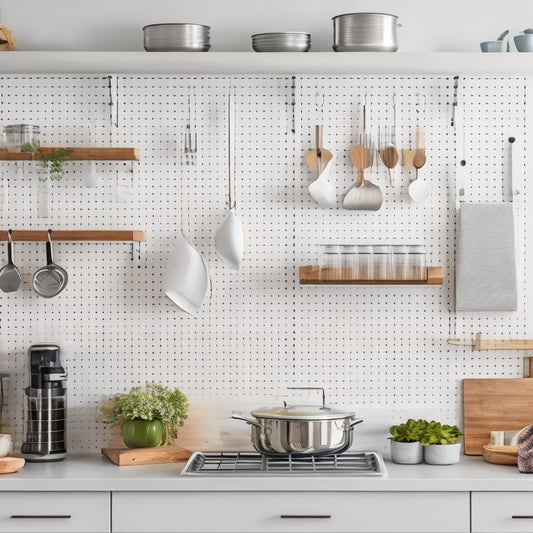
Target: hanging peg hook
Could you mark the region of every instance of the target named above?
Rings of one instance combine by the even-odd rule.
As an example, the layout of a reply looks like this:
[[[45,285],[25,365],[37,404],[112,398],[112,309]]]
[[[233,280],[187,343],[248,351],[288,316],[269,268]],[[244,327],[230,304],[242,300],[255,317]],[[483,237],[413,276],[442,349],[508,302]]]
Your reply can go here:
[[[295,119],[296,99],[296,76],[292,75],[291,90],[291,133],[295,133],[296,130],[295,125],[296,117]]]
[[[455,128],[456,126],[456,120],[455,122],[456,114],[456,110],[458,103],[458,94],[459,80],[459,76],[454,76],[454,92],[452,106],[452,111],[451,126]]]

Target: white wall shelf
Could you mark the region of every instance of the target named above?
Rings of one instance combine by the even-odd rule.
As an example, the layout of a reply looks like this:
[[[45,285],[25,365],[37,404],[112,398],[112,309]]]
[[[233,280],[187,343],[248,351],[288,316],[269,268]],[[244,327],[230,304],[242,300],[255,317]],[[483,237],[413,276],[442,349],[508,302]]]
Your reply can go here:
[[[81,74],[96,73],[119,74],[255,74],[260,75],[271,74],[335,74],[340,75],[377,74],[404,75],[429,74],[452,75],[467,74],[492,75],[522,75],[533,74],[532,53],[507,53],[495,54],[443,52],[439,53],[346,53],[324,52],[296,53],[214,52],[203,53],[106,51],[15,51],[0,53],[0,72],[4,74]]]

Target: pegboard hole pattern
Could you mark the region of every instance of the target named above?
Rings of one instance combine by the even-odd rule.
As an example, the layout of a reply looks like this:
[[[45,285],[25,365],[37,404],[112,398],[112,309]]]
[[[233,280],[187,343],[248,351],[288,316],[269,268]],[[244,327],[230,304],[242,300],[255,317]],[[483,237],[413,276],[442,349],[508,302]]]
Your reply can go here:
[[[380,431],[423,406],[425,416],[460,422],[461,410],[460,380],[465,377],[520,377],[523,353],[471,353],[470,349],[446,345],[446,337],[468,338],[478,330],[493,338],[521,338],[526,330],[526,300],[520,301],[518,313],[454,313],[455,203],[455,155],[461,151],[469,165],[468,201],[507,201],[509,158],[505,140],[511,134],[521,139],[519,157],[525,157],[527,91],[525,78],[462,77],[460,89],[461,123],[451,128],[453,81],[450,77],[334,76],[262,77],[221,76],[0,76],[0,124],[28,123],[41,125],[41,144],[51,146],[133,146],[141,149],[141,162],[96,162],[99,186],[85,189],[82,178],[89,170],[89,162],[68,162],[66,178],[49,186],[49,216],[38,216],[39,189],[35,162],[0,162],[1,219],[3,228],[143,229],[148,237],[132,259],[132,246],[122,243],[56,243],[55,260],[69,272],[69,286],[58,298],[40,299],[31,289],[31,274],[46,261],[43,243],[15,243],[15,261],[24,274],[21,290],[0,296],[0,369],[10,372],[3,427],[15,433],[20,446],[23,429],[22,410],[24,389],[27,385],[27,348],[37,342],[55,342],[61,346],[63,363],[68,372],[68,449],[72,452],[96,452],[111,439],[111,429],[96,420],[95,409],[105,398],[151,380],[179,386],[191,399],[192,414],[211,402],[223,401],[237,409],[259,397],[274,402],[287,396],[286,385],[325,386],[329,403],[353,407],[360,413],[382,411]],[[425,243],[430,264],[446,267],[443,286],[338,287],[299,286],[297,272],[300,265],[317,263],[321,243]],[[347,154],[364,128],[376,138],[381,128],[393,125],[395,104],[398,148],[415,148],[417,126],[425,127],[427,163],[421,171],[432,187],[429,201],[414,205],[406,191],[415,171],[403,168],[398,181],[392,185],[382,164],[373,165],[367,176],[384,191],[384,207],[375,213],[342,210],[342,196],[357,179]],[[182,314],[161,292],[167,259],[180,228],[190,238],[209,264],[212,288],[202,310],[195,318]],[[214,234],[226,215],[228,169],[227,101],[230,90],[235,96],[235,171],[238,211],[246,230],[246,256],[240,272],[223,267],[214,250]],[[316,124],[324,125],[324,146],[335,154],[330,177],[337,190],[339,208],[321,211],[307,193],[314,176],[302,160],[313,147]],[[185,166],[181,155],[190,99],[193,131],[198,135],[197,166]],[[515,204],[520,263],[519,292],[525,285],[526,216],[523,201]],[[517,170],[517,179],[524,185],[525,167]],[[2,264],[8,259],[2,246]]]

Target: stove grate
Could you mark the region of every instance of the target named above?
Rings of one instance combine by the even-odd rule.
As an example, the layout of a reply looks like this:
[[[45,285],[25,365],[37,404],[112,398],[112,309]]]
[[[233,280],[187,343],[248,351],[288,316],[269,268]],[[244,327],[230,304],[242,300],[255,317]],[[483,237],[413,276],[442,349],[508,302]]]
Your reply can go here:
[[[322,474],[333,475],[386,476],[386,470],[382,457],[376,452],[345,452],[341,454],[314,456],[296,456],[292,455],[267,457],[256,452],[196,452],[192,455],[181,473],[183,475],[196,475],[200,474],[219,475],[241,475],[252,474],[291,475]]]

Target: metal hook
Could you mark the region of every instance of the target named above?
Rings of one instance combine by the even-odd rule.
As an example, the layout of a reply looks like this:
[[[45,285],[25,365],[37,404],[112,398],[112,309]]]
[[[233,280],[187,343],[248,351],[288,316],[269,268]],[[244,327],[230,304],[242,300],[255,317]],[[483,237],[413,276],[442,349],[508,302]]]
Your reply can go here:
[[[292,76],[291,91],[291,105],[292,111],[291,124],[292,122],[291,131],[293,133],[295,133],[295,125],[296,117],[295,119],[296,97],[296,76]]]
[[[456,110],[458,103],[458,92],[459,80],[459,76],[454,76],[454,93],[452,107],[452,111],[451,126],[455,128],[456,124],[455,122],[456,114]]]
[[[322,92],[322,95],[317,91],[315,94],[315,108],[318,114],[319,113],[320,113],[322,119],[323,115],[323,111],[325,100],[325,96]],[[320,101],[320,96],[322,96],[321,102]]]
[[[447,343],[450,345],[457,346],[462,346],[475,347],[476,343],[471,341],[469,342],[458,339],[447,339]]]

